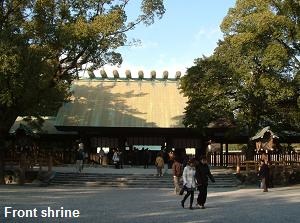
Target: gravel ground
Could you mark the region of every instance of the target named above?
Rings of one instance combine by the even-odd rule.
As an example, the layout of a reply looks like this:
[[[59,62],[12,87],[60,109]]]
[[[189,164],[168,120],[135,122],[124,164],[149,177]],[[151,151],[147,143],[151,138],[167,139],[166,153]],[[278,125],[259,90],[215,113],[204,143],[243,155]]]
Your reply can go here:
[[[209,189],[206,209],[193,209],[195,210],[183,209],[180,205],[180,201],[183,196],[174,195],[172,191],[168,189],[130,189],[79,187],[45,187],[45,188],[29,186],[0,186],[0,222],[86,222],[91,223],[95,222],[106,223],[169,223],[189,223],[216,222],[221,223],[228,222],[232,223],[239,222],[245,223],[262,222],[282,223],[286,222],[293,223],[300,222],[300,185],[291,187],[285,187],[270,189],[269,193],[263,193],[261,189],[253,188],[227,189]],[[42,212],[49,209],[54,210],[79,210],[80,216],[76,218],[47,217],[41,218]],[[21,216],[24,210],[36,210],[36,217],[12,217],[12,212],[8,217],[4,217],[5,207],[11,207],[10,211],[16,210],[23,210],[18,212]]]

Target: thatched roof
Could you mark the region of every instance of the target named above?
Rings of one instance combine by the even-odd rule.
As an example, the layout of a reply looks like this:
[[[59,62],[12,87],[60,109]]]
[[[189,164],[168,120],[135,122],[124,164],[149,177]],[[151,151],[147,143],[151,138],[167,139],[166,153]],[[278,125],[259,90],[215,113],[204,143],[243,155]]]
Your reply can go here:
[[[209,123],[207,127],[210,128],[233,128],[237,126],[230,120],[226,118],[220,118],[215,121]]]
[[[14,123],[9,132],[9,133],[14,134],[19,129],[23,129],[27,135],[38,134],[75,134],[75,132],[69,132],[59,131],[54,127],[55,123],[56,117],[51,117],[47,116],[43,117],[44,121],[42,125],[40,130],[34,129],[30,126],[28,124],[24,119],[24,118],[19,116]]]
[[[259,140],[263,139],[266,133],[269,133],[272,137],[273,138],[280,138],[276,135],[275,134],[275,133],[270,130],[270,126],[268,126],[264,128],[258,132],[257,133],[256,135],[250,138],[250,140],[255,141],[255,140]]]
[[[144,127],[173,128],[184,127],[182,120],[187,99],[180,93],[177,80],[164,79],[160,80],[154,79],[95,79],[91,80],[79,80],[74,82],[72,88],[74,95],[71,101],[63,105],[58,112],[56,122],[56,126],[80,126],[103,127]]]

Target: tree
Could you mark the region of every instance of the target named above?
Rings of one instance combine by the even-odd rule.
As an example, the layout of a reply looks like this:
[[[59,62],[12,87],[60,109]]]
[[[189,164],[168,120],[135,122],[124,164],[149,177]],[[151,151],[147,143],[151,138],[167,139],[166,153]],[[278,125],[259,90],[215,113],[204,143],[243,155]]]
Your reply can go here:
[[[232,112],[235,108],[234,95],[235,97],[235,89],[237,82],[233,75],[233,71],[227,66],[212,57],[206,57],[195,60],[195,65],[187,69],[187,74],[181,78],[180,86],[185,96],[188,97],[188,101],[183,122],[187,127],[198,128],[202,129],[208,126],[212,122],[222,118],[233,121],[234,117]]]
[[[234,8],[230,9],[221,26],[224,36],[224,40],[219,42],[212,56],[208,58],[197,59],[194,66],[187,70],[187,75],[182,78],[181,85],[182,90],[189,99],[184,122],[188,126],[204,128],[211,121],[222,116],[237,123],[240,128],[248,131],[249,136],[253,135],[262,126],[269,125],[277,129],[287,129],[300,131],[299,78],[300,31],[299,27],[300,15],[300,5],[298,0],[238,0]]]
[[[51,115],[55,113],[63,101],[67,100],[71,93],[69,89],[71,83],[88,64],[91,70],[96,69],[106,64],[120,64],[122,60],[121,55],[116,52],[117,48],[131,43],[126,39],[126,32],[133,29],[139,24],[143,23],[150,26],[156,18],[161,18],[165,12],[163,0],[140,0],[140,14],[133,21],[127,21],[126,11],[127,7],[132,1],[128,0],[8,0],[1,0],[0,5],[0,141],[9,130],[17,116],[30,116]]]

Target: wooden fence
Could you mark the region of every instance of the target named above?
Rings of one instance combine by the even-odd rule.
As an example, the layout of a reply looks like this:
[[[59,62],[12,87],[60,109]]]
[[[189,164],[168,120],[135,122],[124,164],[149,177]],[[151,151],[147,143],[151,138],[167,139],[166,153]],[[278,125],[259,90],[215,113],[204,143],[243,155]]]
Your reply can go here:
[[[209,162],[211,166],[231,166],[235,167],[239,161],[241,165],[245,164],[246,158],[244,154],[240,153],[228,153],[227,158],[225,153],[222,154],[218,153],[211,153],[209,157]],[[287,165],[289,165],[293,162],[300,162],[300,154],[298,153],[295,153],[291,154],[269,154],[268,157],[270,161],[282,162],[286,162]],[[258,161],[261,159],[261,155],[257,154],[256,154],[254,158],[254,161]]]

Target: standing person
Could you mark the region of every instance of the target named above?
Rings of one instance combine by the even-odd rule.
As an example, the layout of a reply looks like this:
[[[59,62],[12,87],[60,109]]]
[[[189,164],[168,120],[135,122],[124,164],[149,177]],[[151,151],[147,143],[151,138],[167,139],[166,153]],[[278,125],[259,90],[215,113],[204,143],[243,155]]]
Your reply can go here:
[[[164,160],[162,156],[164,155],[160,152],[159,152],[157,156],[155,161],[155,165],[157,169],[157,176],[163,176],[162,170],[164,167]]]
[[[164,174],[167,174],[168,172],[168,167],[169,163],[168,165],[169,157],[168,153],[165,147],[163,150],[162,148],[162,155],[164,162],[166,165],[164,167]]]
[[[197,203],[200,207],[201,209],[205,209],[205,204],[207,197],[208,177],[213,182],[215,182],[215,180],[212,174],[211,174],[209,166],[208,166],[206,157],[202,157],[200,160],[200,162],[196,167],[196,173],[195,175],[197,184],[197,188],[199,191],[198,197],[197,199]]]
[[[195,161],[196,160],[192,159],[190,160],[189,160],[186,167],[184,168],[183,173],[183,185],[186,189],[187,190],[187,194],[186,194],[181,202],[181,205],[184,209],[184,204],[186,199],[190,196],[190,204],[189,209],[193,209],[192,205],[193,205],[194,196],[195,186],[196,188],[195,177]]]
[[[78,145],[78,149],[79,149],[82,156],[81,166],[81,170],[80,173],[83,169],[84,165],[84,161],[86,157],[85,158],[84,145],[81,139],[80,140]]]
[[[118,150],[119,160],[119,168],[123,169],[124,157],[123,152],[120,148],[120,150]]]
[[[173,161],[174,163],[174,158],[175,154],[174,156],[174,151],[172,150],[168,152],[168,168],[171,169],[172,169]]]
[[[128,152],[128,164],[131,165],[132,168],[134,164],[134,155],[133,148],[130,148]]]
[[[144,150],[143,159],[144,165],[144,169],[148,168],[149,164],[149,152],[148,148]]]
[[[102,147],[99,152],[99,164],[102,165],[103,165],[103,160],[105,153]]]
[[[115,150],[114,151],[112,159],[116,169],[119,169],[119,165],[120,159],[118,150],[117,149]]]
[[[76,170],[77,172],[81,172],[83,169],[83,165],[84,153],[82,149],[82,148],[79,147],[76,152]]]
[[[266,164],[264,160],[261,160],[260,162],[261,164],[260,169],[258,175],[261,179],[261,187],[263,190],[263,192],[268,192],[269,182],[269,168],[267,164]]]
[[[271,162],[272,161],[268,161],[267,163],[269,170],[269,179],[268,188],[273,188],[274,186],[273,180],[274,174],[274,167]]]
[[[182,175],[182,170],[183,168],[181,163],[180,163],[178,158],[176,157],[175,156],[174,161],[172,165],[173,178],[174,184],[174,191],[176,195],[179,194],[180,190],[180,186],[179,183],[181,179]]]

